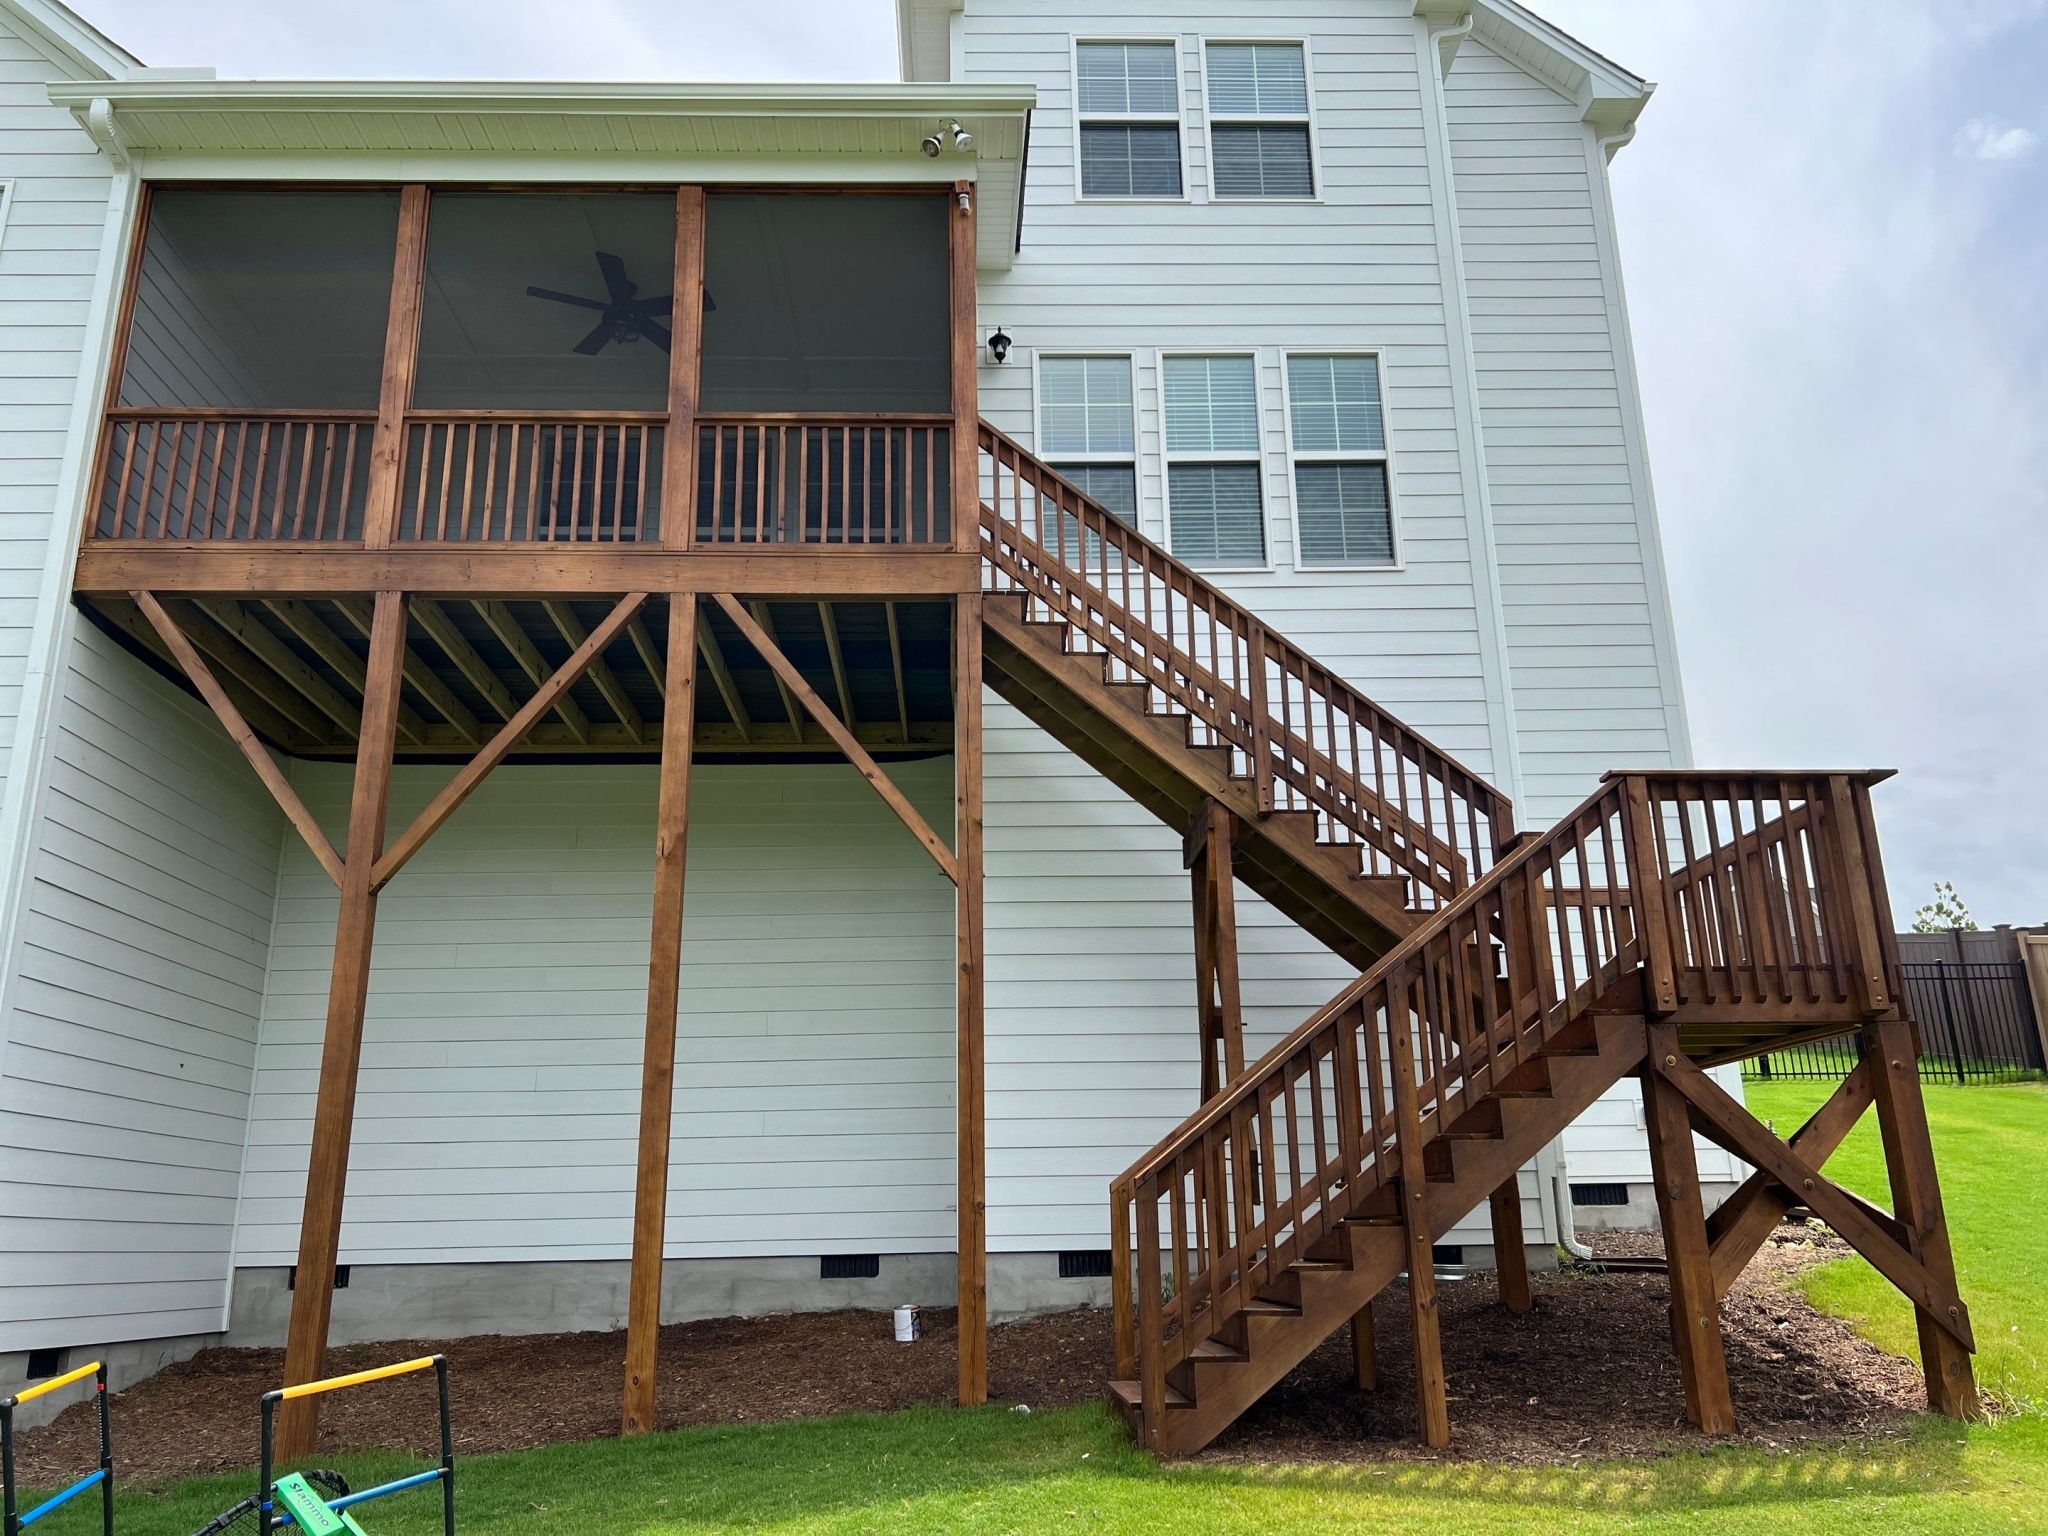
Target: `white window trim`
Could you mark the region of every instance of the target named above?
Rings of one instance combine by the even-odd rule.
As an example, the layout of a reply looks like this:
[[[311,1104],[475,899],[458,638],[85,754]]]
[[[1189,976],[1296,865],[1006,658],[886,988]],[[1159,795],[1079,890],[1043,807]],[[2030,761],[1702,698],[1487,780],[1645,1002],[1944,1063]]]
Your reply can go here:
[[[0,179],[0,242],[4,242],[4,238],[8,225],[15,185],[13,179]]]
[[[1392,433],[1387,364],[1384,349],[1373,347],[1289,347],[1281,352],[1280,380],[1286,431],[1287,495],[1291,518],[1290,543],[1294,570],[1319,575],[1332,572],[1351,573],[1398,574],[1406,571]],[[1391,558],[1388,562],[1305,563],[1300,546],[1300,513],[1296,475],[1297,465],[1377,461],[1385,464],[1388,490]],[[1375,359],[1378,371],[1384,447],[1380,450],[1320,451],[1298,452],[1295,446],[1289,363],[1294,356],[1311,357],[1365,356]]]
[[[1189,202],[1191,181],[1188,150],[1189,129],[1184,88],[1185,63],[1179,36],[1074,34],[1069,37],[1072,132],[1073,193],[1076,201],[1123,205],[1181,205]],[[1177,196],[1097,194],[1085,194],[1081,144],[1084,115],[1080,100],[1079,49],[1083,44],[1167,45],[1173,50],[1175,106],[1171,121],[1175,127],[1180,166],[1181,191]],[[1169,119],[1155,113],[1089,113],[1084,118],[1088,124],[1162,125]]]
[[[1160,543],[1202,574],[1271,573],[1275,570],[1271,482],[1266,435],[1266,397],[1259,378],[1263,359],[1258,348],[1220,346],[1206,347],[1193,346],[1158,350],[1154,358],[1158,395],[1161,502],[1163,511]],[[1262,559],[1256,562],[1206,563],[1196,565],[1173,549],[1171,467],[1175,464],[1240,464],[1253,462],[1259,474]],[[1248,359],[1252,363],[1258,444],[1254,449],[1231,451],[1178,451],[1170,448],[1165,362],[1176,357],[1214,358],[1235,357]]]
[[[1072,348],[1034,349],[1031,360],[1032,438],[1039,458],[1056,469],[1062,464],[1128,466],[1133,470],[1134,500],[1131,528],[1141,531],[1143,522],[1143,482],[1140,467],[1139,397],[1137,358],[1132,350],[1117,347],[1097,348]],[[1064,451],[1053,450],[1045,441],[1042,412],[1045,401],[1039,362],[1048,358],[1054,360],[1070,358],[1122,359],[1130,367],[1132,447],[1128,453]]]
[[[1314,59],[1308,38],[1289,36],[1248,36],[1234,35],[1201,36],[1198,40],[1206,166],[1205,191],[1210,201],[1228,205],[1312,205],[1323,203],[1325,187],[1316,110],[1316,80]],[[1233,196],[1216,191],[1213,128],[1219,122],[1225,125],[1274,124],[1301,124],[1307,127],[1313,192],[1306,197]],[[1307,112],[1301,117],[1270,114],[1251,116],[1216,114],[1211,107],[1207,49],[1212,44],[1282,44],[1299,46],[1302,52]]]

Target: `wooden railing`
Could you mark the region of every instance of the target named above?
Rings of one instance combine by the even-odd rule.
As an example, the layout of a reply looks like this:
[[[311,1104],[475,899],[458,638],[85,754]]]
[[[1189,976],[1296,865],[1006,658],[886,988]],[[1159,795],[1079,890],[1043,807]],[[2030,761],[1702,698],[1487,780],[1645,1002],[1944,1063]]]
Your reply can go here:
[[[94,536],[106,539],[167,540],[291,540],[340,541],[361,539],[376,413],[116,409],[109,413],[102,445],[102,466]]]
[[[1162,1423],[1166,1375],[1378,1190],[1422,1158],[1422,1147],[1640,967],[1650,1010],[1686,1021],[1785,1019],[1802,1028],[1847,1031],[1896,998],[1897,959],[1875,914],[1887,910],[1865,777],[1667,773],[1616,775],[1554,828],[1511,854],[1225,1088],[1111,1185],[1117,1373],[1140,1382],[1148,1424]]]
[[[1426,910],[1455,896],[1492,864],[1513,830],[1512,806],[1491,786],[1367,699],[1331,671],[985,422],[980,431],[983,555],[993,572],[990,589],[1023,593],[1040,616],[1067,624],[1075,649],[1107,656],[1111,681],[1144,683],[1158,706],[1192,719],[1198,744],[1230,747],[1239,772],[1253,780],[1262,812],[1313,811],[1322,841],[1361,846],[1366,874],[1407,876],[1415,905]]]
[[[490,411],[407,415],[396,536],[402,541],[646,543],[659,541],[664,414],[578,413],[528,414]]]
[[[951,417],[704,417],[699,418],[695,539],[701,545],[945,545],[951,540]]]

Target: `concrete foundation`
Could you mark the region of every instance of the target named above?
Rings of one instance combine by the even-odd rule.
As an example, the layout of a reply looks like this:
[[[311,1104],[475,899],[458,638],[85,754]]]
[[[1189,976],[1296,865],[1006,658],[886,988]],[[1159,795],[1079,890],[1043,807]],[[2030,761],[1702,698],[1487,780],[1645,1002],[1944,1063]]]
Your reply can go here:
[[[1624,1205],[1573,1205],[1573,1226],[1581,1232],[1624,1231],[1660,1231],[1653,1186],[1645,1182],[1627,1184],[1628,1200]],[[1732,1196],[1738,1186],[1734,1183],[1702,1181],[1701,1188],[1704,1210],[1709,1215],[1723,1202]]]
[[[201,1334],[71,1347],[63,1351],[60,1374],[98,1360],[107,1364],[110,1390],[117,1392],[148,1378],[164,1368],[224,1341],[221,1334]],[[95,1382],[91,1378],[22,1406],[14,1413],[16,1429],[29,1429],[48,1422],[72,1404],[91,1399],[95,1390]],[[13,1395],[33,1383],[27,1376],[28,1352],[0,1352],[0,1396]]]
[[[347,1288],[335,1291],[330,1337],[333,1343],[616,1330],[625,1327],[630,1265],[620,1260],[438,1265],[352,1265]],[[670,1260],[664,1265],[662,1318],[670,1322],[850,1309],[887,1310],[904,1303],[950,1308],[956,1300],[956,1259],[951,1253],[882,1255],[875,1278],[823,1279],[817,1256]],[[1108,1278],[1062,1279],[1056,1253],[989,1255],[989,1315],[996,1322],[1110,1302]],[[287,1268],[244,1268],[236,1271],[228,1344],[238,1347],[279,1347],[285,1339],[291,1305]]]

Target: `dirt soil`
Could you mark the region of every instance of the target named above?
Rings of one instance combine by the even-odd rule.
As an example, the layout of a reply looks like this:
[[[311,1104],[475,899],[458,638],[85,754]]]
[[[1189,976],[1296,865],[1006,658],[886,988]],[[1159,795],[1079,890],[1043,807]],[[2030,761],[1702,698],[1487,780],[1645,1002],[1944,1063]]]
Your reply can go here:
[[[1662,1273],[1570,1271],[1534,1277],[1535,1311],[1517,1318],[1501,1310],[1490,1274],[1439,1287],[1453,1437],[1447,1452],[1419,1445],[1404,1287],[1397,1285],[1375,1303],[1381,1384],[1370,1394],[1353,1389],[1348,1331],[1332,1337],[1203,1454],[1203,1460],[1272,1462],[1478,1459],[1514,1464],[1560,1464],[1586,1457],[1655,1455],[1687,1440]],[[691,1323],[663,1328],[658,1412],[662,1427],[776,1420],[949,1401],[954,1384],[954,1313],[926,1310],[922,1342],[895,1344],[888,1314],[850,1311]],[[1760,1444],[1896,1435],[1925,1400],[1917,1368],[1868,1344],[1786,1288],[1789,1275],[1848,1250],[1820,1227],[1784,1226],[1775,1234],[1721,1307],[1741,1439]],[[362,1344],[329,1351],[334,1374],[442,1350],[449,1356],[459,1457],[616,1434],[625,1339],[621,1332]],[[122,1480],[156,1486],[186,1475],[253,1466],[258,1456],[258,1396],[281,1379],[281,1350],[213,1349],[170,1368],[113,1399],[117,1469]],[[1102,1400],[1114,1364],[1109,1312],[1089,1310],[1000,1325],[991,1331],[991,1401],[1043,1408]],[[322,1419],[321,1453],[395,1446],[428,1453],[437,1443],[432,1375],[329,1397]],[[98,1459],[89,1403],[20,1438],[17,1461],[25,1484],[56,1485]],[[1657,1254],[1656,1239],[1604,1233],[1593,1239],[1601,1254]]]

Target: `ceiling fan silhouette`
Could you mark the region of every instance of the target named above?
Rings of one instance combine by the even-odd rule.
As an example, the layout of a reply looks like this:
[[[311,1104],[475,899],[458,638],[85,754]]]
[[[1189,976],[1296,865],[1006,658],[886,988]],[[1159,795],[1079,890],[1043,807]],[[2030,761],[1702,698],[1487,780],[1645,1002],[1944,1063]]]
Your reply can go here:
[[[571,349],[576,353],[593,357],[611,343],[624,343],[645,337],[667,354],[671,345],[671,331],[659,321],[671,314],[672,296],[637,298],[638,286],[627,275],[623,260],[617,255],[597,251],[596,258],[608,295],[603,301],[530,285],[525,291],[531,297],[602,312],[596,326]]]

